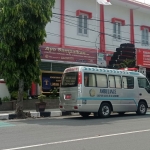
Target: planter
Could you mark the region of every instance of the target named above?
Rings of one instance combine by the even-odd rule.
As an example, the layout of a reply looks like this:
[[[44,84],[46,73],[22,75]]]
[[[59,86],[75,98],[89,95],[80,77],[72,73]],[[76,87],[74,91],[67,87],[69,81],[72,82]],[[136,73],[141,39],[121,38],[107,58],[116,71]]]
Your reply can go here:
[[[6,111],[15,110],[16,106],[16,102],[18,101],[14,100],[12,101],[6,102],[2,102],[2,105],[0,105],[0,111]],[[58,109],[59,107],[59,99],[53,99],[47,98],[44,100],[46,103],[46,108],[44,109]],[[35,110],[35,105],[36,107],[35,103],[39,103],[40,102],[36,99],[33,99],[29,100],[24,100],[23,103],[23,109],[26,110]]]
[[[44,102],[37,102],[35,103],[36,109],[36,111],[39,112],[44,112],[46,107],[46,103]]]
[[[0,106],[0,111],[6,111],[15,110],[16,106],[16,101],[9,101],[7,102],[2,102],[2,104]]]

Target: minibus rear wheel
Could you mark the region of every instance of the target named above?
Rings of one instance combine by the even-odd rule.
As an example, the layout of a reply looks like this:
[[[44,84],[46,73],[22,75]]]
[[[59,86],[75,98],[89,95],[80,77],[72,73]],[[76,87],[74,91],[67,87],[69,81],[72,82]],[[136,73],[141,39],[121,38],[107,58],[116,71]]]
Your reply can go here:
[[[79,113],[82,117],[86,118],[92,113],[88,112],[79,112]]]
[[[138,108],[136,113],[139,115],[145,115],[147,111],[147,107],[146,103],[142,101],[142,103],[141,101],[138,105]]]
[[[111,112],[111,108],[110,104],[106,102],[107,103],[103,102],[105,103],[102,103],[99,109],[98,114],[100,117],[107,118],[110,116]]]

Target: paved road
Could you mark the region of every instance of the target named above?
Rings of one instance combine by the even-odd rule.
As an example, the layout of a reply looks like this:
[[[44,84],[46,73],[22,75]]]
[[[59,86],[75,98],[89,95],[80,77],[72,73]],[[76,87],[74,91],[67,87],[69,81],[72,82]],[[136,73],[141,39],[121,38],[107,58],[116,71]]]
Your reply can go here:
[[[14,120],[10,121],[0,121],[0,150],[7,150],[5,149],[14,150],[20,149],[31,150],[76,150],[150,150],[150,114],[143,116],[138,116],[134,114],[130,114],[122,117],[115,115],[109,118],[105,119],[100,119],[92,117],[88,119],[84,119],[78,116],[68,117],[49,118],[43,119]]]

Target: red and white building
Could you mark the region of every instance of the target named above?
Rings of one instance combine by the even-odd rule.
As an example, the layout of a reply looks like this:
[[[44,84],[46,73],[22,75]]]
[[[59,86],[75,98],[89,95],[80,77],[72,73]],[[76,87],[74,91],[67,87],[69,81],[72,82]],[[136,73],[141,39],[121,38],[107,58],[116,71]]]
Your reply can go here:
[[[97,66],[97,52],[105,54],[107,62],[107,64],[110,59],[110,55],[119,47],[121,43],[133,43],[137,49],[137,65],[145,67],[150,68],[150,47],[149,49],[150,41],[149,35],[150,29],[150,5],[139,2],[135,0],[109,0],[112,5],[107,6],[105,5],[99,5],[96,0],[56,0],[55,6],[53,10],[53,16],[50,23],[47,24],[46,29],[47,36],[45,40],[46,41],[41,47],[41,61],[42,59],[41,69],[47,71],[52,71],[61,72],[67,67],[76,65],[80,65]]]
[[[99,5],[96,0],[56,0],[55,6],[53,10],[53,16],[50,23],[47,24],[46,29],[47,36],[45,40],[46,40],[41,49],[42,54],[41,58],[43,62],[66,64],[72,64],[97,65],[97,58],[96,51],[105,53],[108,61],[110,56],[106,54],[109,54],[115,52],[116,48],[120,46],[121,43],[133,43],[138,50],[140,54],[142,49],[142,51],[149,50],[149,39],[150,25],[149,21],[150,17],[150,5],[139,2],[135,0],[108,0],[113,4],[108,6],[104,5]],[[138,61],[139,65],[144,65],[143,62]],[[146,67],[150,65],[150,63],[145,63]],[[54,70],[59,72],[59,67],[58,70]],[[85,57],[81,57],[82,54]],[[92,57],[88,56],[92,54]],[[78,59],[78,55],[80,56]]]

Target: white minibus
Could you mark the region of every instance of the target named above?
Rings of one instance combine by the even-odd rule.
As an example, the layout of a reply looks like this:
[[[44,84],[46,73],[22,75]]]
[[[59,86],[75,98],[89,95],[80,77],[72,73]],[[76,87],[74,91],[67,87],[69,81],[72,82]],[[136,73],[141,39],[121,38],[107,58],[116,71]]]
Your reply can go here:
[[[92,112],[95,115],[102,117],[109,117],[112,112],[118,113],[122,115],[126,112],[135,112],[140,115],[146,114],[148,106],[150,108],[150,86],[149,82],[146,77],[142,74],[138,72],[112,69],[100,68],[92,67],[79,66],[75,67],[65,68],[62,78],[60,90],[60,102],[59,106],[61,111],[70,112],[79,112],[82,117],[88,117]]]

